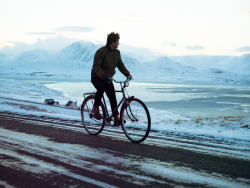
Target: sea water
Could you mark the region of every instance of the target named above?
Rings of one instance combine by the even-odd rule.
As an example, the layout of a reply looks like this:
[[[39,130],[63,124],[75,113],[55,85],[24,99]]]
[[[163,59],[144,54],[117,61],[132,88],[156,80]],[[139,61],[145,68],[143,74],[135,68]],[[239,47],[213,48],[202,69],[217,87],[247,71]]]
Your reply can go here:
[[[250,117],[250,86],[228,85],[191,84],[174,84],[160,83],[162,84],[154,83],[130,82],[130,86],[126,89],[128,94],[142,100],[150,108],[161,110],[190,117],[228,117],[226,116]],[[87,92],[93,92],[96,90],[90,82],[59,82],[55,83],[46,84],[46,87],[63,92],[65,96],[81,104],[83,100],[83,94]],[[121,93],[117,93],[117,99],[119,103],[122,96]],[[116,90],[120,90],[120,85],[114,83]]]

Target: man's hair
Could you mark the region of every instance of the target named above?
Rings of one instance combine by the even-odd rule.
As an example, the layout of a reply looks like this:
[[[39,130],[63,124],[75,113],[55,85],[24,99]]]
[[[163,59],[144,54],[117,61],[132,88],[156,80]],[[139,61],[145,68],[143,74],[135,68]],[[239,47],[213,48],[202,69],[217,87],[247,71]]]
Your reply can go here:
[[[108,34],[107,39],[107,45],[111,45],[113,41],[114,42],[116,42],[119,38],[120,40],[120,36],[119,33],[110,32],[112,33]]]

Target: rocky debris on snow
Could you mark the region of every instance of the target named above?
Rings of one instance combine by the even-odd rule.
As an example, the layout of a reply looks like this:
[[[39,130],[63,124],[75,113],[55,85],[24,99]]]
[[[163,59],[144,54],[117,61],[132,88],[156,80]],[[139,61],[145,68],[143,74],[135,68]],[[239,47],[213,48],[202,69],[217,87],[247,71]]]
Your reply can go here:
[[[60,107],[64,107],[70,108],[73,109],[77,109],[77,110],[81,108],[78,106],[77,105],[77,100],[76,102],[70,101],[68,101],[65,105],[65,106],[64,105]],[[60,106],[59,103],[60,102],[58,102],[53,99],[45,99],[44,102],[45,104],[50,105],[56,106]]]
[[[50,105],[59,106],[59,102],[55,101],[53,100],[55,99],[46,99],[45,98],[44,103]]]
[[[81,108],[77,106],[77,100],[76,102],[70,101],[69,100],[66,104],[66,106],[71,108],[74,109],[79,109]]]

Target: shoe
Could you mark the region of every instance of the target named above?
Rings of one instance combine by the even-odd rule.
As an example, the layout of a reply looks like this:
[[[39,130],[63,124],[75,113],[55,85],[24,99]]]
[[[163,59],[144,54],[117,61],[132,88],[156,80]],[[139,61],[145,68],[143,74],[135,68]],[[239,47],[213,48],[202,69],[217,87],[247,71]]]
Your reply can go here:
[[[93,115],[95,119],[99,120],[103,118],[99,111],[99,107],[95,107],[94,105],[93,110]]]
[[[114,118],[114,126],[120,126],[121,125],[121,121],[118,115],[117,114]]]

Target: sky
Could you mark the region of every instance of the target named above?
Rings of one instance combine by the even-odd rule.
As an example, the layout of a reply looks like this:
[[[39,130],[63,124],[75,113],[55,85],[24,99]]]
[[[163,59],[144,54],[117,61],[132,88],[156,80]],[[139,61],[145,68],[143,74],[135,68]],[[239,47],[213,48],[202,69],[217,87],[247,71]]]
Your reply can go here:
[[[30,44],[50,38],[57,37],[65,37],[80,40],[88,40],[100,44],[105,44],[106,40],[107,34],[113,31],[120,33],[120,43],[137,47],[149,49],[155,52],[170,56],[193,55],[241,55],[250,53],[250,0],[0,0],[0,49],[9,46],[25,43]]]

